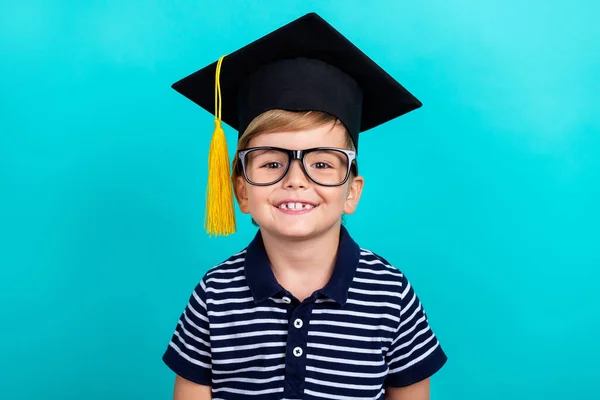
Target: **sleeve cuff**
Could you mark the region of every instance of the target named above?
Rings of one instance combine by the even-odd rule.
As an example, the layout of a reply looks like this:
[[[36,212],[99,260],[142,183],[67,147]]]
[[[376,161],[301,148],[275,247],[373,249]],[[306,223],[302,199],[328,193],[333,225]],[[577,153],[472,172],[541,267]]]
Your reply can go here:
[[[387,376],[384,385],[386,387],[405,387],[414,384],[430,377],[440,370],[447,360],[447,357],[440,345],[426,359],[421,361],[405,370]]]
[[[197,366],[195,366],[182,358],[173,348],[169,346],[164,354],[162,358],[163,362],[174,372],[181,377],[192,382],[202,385],[211,386],[212,384],[211,370]]]

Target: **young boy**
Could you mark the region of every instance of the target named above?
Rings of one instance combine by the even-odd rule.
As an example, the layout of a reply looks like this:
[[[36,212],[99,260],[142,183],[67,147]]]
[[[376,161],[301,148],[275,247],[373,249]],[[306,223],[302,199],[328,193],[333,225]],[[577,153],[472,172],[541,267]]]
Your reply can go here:
[[[383,258],[358,246],[341,223],[342,215],[355,212],[365,182],[357,170],[358,134],[421,106],[420,102],[316,14],[308,14],[176,83],[174,88],[207,110],[216,109],[216,129],[211,146],[206,228],[213,234],[229,234],[234,230],[227,156],[220,118],[240,132],[231,180],[241,212],[251,215],[259,229],[254,239],[245,249],[208,271],[193,292],[162,359],[177,375],[174,399],[429,399],[429,378],[446,363],[446,357],[407,278]]]

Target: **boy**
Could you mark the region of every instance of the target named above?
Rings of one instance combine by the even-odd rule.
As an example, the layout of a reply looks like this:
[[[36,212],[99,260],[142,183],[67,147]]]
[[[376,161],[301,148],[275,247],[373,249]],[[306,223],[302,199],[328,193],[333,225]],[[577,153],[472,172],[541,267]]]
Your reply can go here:
[[[260,230],[247,248],[208,271],[193,292],[162,360],[177,374],[174,399],[429,399],[429,378],[446,363],[446,357],[428,323],[427,317],[407,278],[380,256],[359,247],[341,224],[342,213],[353,214],[361,195],[364,182],[357,169],[358,134],[419,107],[421,103],[316,14],[308,14],[176,83],[174,88],[207,110],[216,107],[216,128],[211,146],[206,225],[211,234],[232,234],[234,224],[229,183],[227,154],[220,124],[221,118],[240,132],[231,180],[241,212],[250,214]],[[215,85],[214,101],[206,87]]]

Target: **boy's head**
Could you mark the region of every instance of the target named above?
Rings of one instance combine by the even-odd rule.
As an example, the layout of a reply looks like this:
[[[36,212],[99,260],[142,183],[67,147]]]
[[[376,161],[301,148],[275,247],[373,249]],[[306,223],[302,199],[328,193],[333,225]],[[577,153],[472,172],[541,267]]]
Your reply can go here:
[[[294,112],[275,109],[261,114],[250,123],[238,141],[238,150],[242,150],[241,157],[236,154],[233,164],[232,182],[241,212],[252,215],[253,220],[264,230],[272,234],[295,238],[315,236],[339,225],[343,214],[352,214],[356,208],[362,192],[364,181],[357,173],[354,143],[345,126],[336,118],[327,113],[314,111]],[[313,149],[297,159],[284,150],[304,150]]]
[[[230,165],[221,120],[238,132],[242,158],[235,160],[233,186],[242,212],[251,213],[262,229],[273,229],[278,222],[289,235],[313,234],[338,224],[342,213],[354,212],[364,183],[351,168],[358,149],[359,134],[418,108],[422,104],[399,83],[339,32],[315,13],[310,13],[258,39],[175,83],[172,87],[208,111],[215,113],[215,128],[209,154],[209,173],[205,227],[210,234],[229,234],[235,232],[235,218],[229,169]],[[303,204],[304,210],[295,210],[295,203]],[[316,147],[331,147],[327,151]]]

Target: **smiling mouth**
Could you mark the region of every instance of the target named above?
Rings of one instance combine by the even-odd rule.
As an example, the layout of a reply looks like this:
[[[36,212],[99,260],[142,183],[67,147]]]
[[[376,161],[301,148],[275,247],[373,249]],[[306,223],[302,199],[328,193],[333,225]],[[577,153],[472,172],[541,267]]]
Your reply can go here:
[[[275,207],[281,210],[292,211],[304,211],[313,209],[318,206],[310,203],[298,202],[284,202]]]

